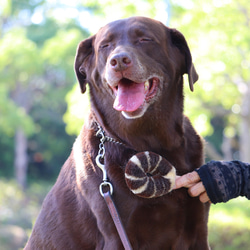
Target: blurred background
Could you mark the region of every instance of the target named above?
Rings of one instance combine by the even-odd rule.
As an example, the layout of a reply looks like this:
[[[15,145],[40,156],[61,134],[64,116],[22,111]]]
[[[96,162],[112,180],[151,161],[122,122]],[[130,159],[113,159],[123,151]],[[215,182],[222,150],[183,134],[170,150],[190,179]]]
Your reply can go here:
[[[135,15],[142,15],[157,19],[170,27],[176,28],[185,35],[191,50],[195,66],[200,77],[194,88],[194,93],[190,92],[187,82],[185,88],[185,112],[190,118],[195,128],[206,139],[206,160],[239,160],[250,162],[250,6],[248,0],[136,0],[122,0],[118,1],[104,0],[0,0],[0,248],[7,250],[21,249],[26,242],[44,197],[55,181],[62,165],[69,155],[74,141],[80,130],[89,106],[87,94],[81,95],[74,73],[73,66],[76,47],[80,41],[95,33],[102,26],[110,21]],[[244,198],[237,198],[225,204],[212,205],[209,222],[209,239],[212,249],[250,249],[250,202]]]

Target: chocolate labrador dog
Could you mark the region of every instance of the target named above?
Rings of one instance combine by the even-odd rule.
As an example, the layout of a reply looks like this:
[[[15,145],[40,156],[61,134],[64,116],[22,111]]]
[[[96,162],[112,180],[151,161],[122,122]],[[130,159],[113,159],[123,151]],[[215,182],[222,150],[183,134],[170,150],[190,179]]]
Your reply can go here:
[[[202,204],[198,198],[191,198],[185,188],[169,192],[174,184],[174,172],[172,167],[167,186],[153,187],[148,191],[150,180],[156,176],[146,171],[145,176],[136,176],[137,170],[133,173],[125,169],[135,164],[140,171],[151,164],[151,158],[164,159],[163,169],[169,163],[180,176],[203,165],[203,154],[202,141],[193,128],[188,118],[183,115],[183,75],[187,73],[191,91],[198,78],[187,43],[183,35],[175,29],[170,29],[159,22],[145,17],[133,17],[111,22],[99,30],[97,34],[81,42],[77,50],[75,65],[75,71],[83,94],[88,83],[91,99],[91,108],[89,117],[75,143],[71,154],[62,168],[57,181],[45,199],[41,211],[25,249],[33,250],[38,249],[79,249],[90,250],[94,249],[117,250],[124,248],[104,199],[98,189],[103,180],[104,171],[109,184],[103,189],[112,188],[112,198],[115,204],[132,249],[176,249],[180,250],[191,249],[209,249],[207,238],[207,225],[209,204]],[[160,163],[155,163],[157,168]],[[104,166],[105,171],[99,166]],[[132,182],[142,182],[137,184]]]

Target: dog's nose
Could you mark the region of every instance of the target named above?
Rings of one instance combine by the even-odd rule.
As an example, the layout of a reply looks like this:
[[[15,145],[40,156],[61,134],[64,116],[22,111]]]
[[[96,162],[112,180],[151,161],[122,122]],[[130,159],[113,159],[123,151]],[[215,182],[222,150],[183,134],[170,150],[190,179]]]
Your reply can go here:
[[[126,53],[124,52],[122,53],[116,54],[111,57],[110,60],[110,64],[112,68],[116,71],[123,71],[127,69],[132,64],[132,60],[130,56]]]

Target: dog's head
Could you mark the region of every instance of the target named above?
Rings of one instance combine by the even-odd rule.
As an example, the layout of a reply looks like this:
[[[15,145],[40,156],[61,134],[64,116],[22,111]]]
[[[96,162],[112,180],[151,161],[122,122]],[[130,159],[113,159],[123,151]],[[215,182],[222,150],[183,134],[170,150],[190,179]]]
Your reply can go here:
[[[113,106],[114,109],[122,113],[125,118],[130,119],[138,118],[143,116],[150,106],[154,105],[158,99],[167,98],[162,93],[167,92],[173,95],[173,89],[177,89],[175,85],[179,84],[182,78],[183,74],[187,73],[189,81],[190,88],[193,92],[193,84],[197,81],[198,77],[192,62],[191,54],[186,41],[183,35],[175,29],[170,29],[159,22],[145,17],[132,17],[110,23],[99,30],[97,34],[85,40],[80,43],[77,51],[75,63],[75,71],[82,91],[84,94],[88,82],[98,92],[105,92],[106,97]]]

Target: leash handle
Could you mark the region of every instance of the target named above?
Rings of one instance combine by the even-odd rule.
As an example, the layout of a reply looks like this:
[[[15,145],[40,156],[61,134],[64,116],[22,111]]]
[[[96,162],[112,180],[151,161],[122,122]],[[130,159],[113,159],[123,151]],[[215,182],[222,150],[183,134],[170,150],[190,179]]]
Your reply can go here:
[[[113,220],[123,245],[125,249],[126,250],[133,250],[126,233],[116,207],[109,191],[104,193],[103,192],[103,196],[108,207],[108,208]]]

